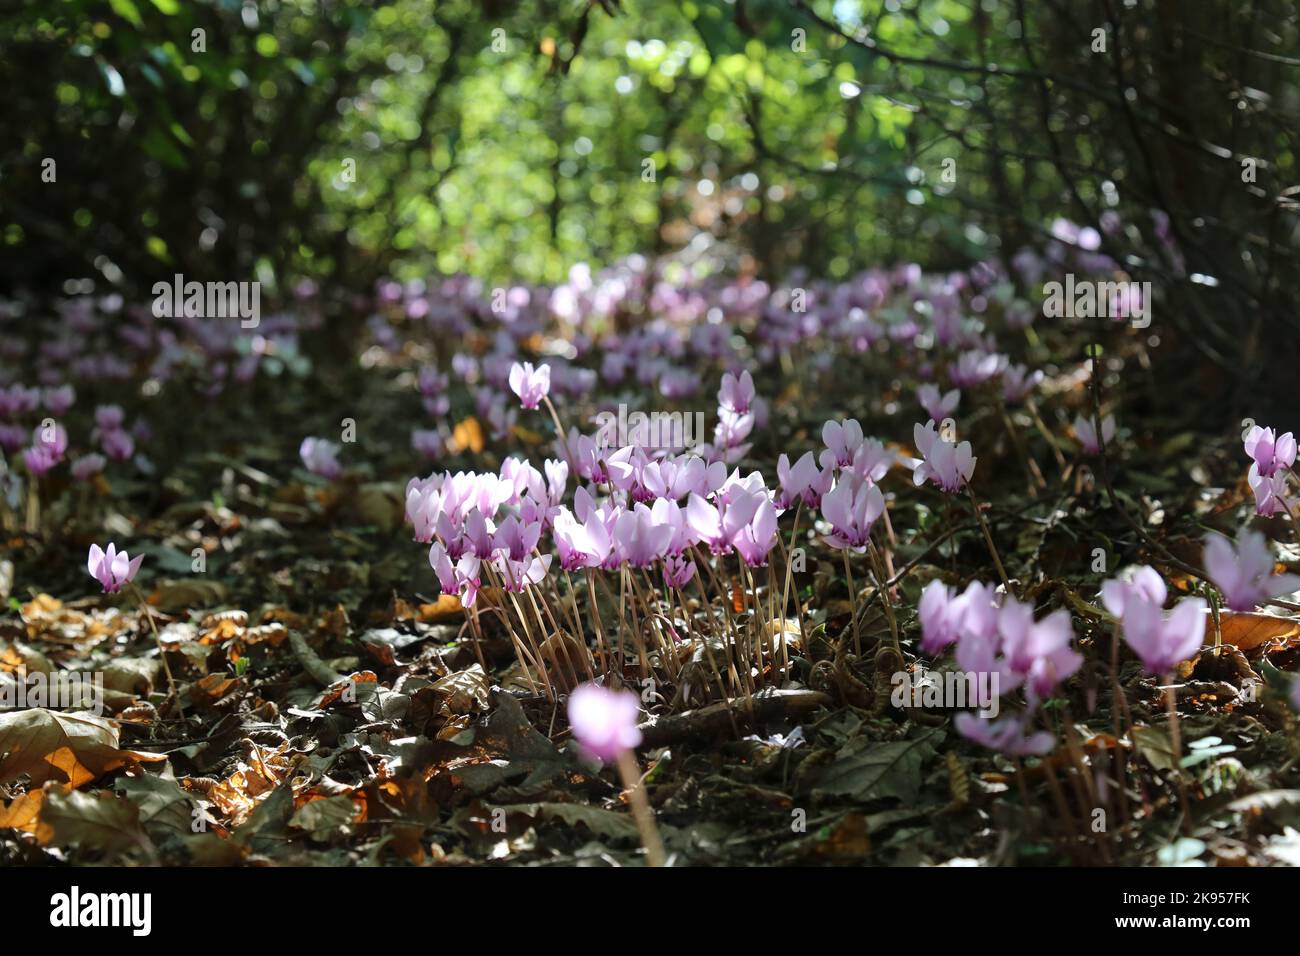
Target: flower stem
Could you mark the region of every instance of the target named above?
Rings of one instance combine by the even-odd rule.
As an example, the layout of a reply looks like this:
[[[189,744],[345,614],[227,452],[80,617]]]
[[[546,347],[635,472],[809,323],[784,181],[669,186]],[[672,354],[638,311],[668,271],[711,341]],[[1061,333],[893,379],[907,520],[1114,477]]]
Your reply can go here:
[[[631,751],[624,749],[619,754],[617,761],[618,770],[629,800],[634,818],[642,844],[646,851],[648,864],[653,867],[663,867],[665,863],[665,851],[654,820],[654,813],[645,796],[644,785],[636,760]]]
[[[1014,595],[1010,582],[992,537],[990,529],[984,517],[979,503],[974,494],[973,489],[968,482],[967,489],[975,515],[1000,578],[1008,595]]]
[[[155,639],[168,683],[168,701],[175,700],[178,713],[184,721],[185,714],[179,695],[176,690],[175,683],[160,636],[153,618],[151,610],[138,586],[133,582],[129,582],[129,586],[138,604],[139,608],[144,614]]]
[[[850,596],[851,619],[856,657],[861,658],[860,626],[858,621],[857,608],[857,592],[854,583],[848,558],[848,548],[842,548],[841,553]]]

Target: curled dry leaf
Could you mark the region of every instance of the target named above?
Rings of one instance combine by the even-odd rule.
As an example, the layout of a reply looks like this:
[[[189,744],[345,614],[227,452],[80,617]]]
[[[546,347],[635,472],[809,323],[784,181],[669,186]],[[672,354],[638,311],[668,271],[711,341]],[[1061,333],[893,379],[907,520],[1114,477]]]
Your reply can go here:
[[[112,720],[83,713],[64,713],[41,709],[32,709],[0,715],[0,783],[7,783],[25,774],[29,775],[33,786],[39,786],[49,780],[65,782],[76,788],[114,769],[139,762],[164,760],[165,756],[120,749],[117,725]]]
[[[481,666],[476,663],[467,669],[445,676],[434,683],[431,688],[443,698],[442,712],[448,716],[476,712],[483,712],[489,709],[489,682]]]
[[[1223,641],[1234,646],[1253,657],[1271,654],[1300,645],[1300,621],[1263,613],[1251,612],[1237,612],[1224,610],[1219,613]],[[1213,621],[1207,610],[1207,643],[1213,640]]]

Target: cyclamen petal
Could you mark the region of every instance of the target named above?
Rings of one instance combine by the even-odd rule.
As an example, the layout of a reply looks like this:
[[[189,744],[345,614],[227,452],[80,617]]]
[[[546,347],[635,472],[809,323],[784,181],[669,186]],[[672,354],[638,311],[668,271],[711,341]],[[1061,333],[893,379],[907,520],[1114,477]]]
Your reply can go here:
[[[641,743],[642,736],[637,725],[640,709],[637,695],[629,691],[613,691],[595,684],[579,685],[570,695],[567,708],[570,727],[577,742],[585,752],[605,762],[615,761],[621,752],[635,747]]]
[[[1050,732],[1042,731],[1027,736],[1025,726],[1026,722],[1023,718],[1007,717],[994,721],[981,718],[971,713],[959,713],[955,719],[954,724],[959,733],[968,739],[1009,756],[1042,756],[1051,751],[1055,745],[1055,738]]]
[[[1261,603],[1300,588],[1300,577],[1292,574],[1273,575],[1273,556],[1262,534],[1244,527],[1239,531],[1235,544],[1223,536],[1213,534],[1205,541],[1204,562],[1208,576],[1223,595],[1225,604],[1232,610],[1241,611],[1253,610]]]
[[[1114,438],[1116,427],[1114,417],[1109,415],[1101,420],[1101,440],[1099,440],[1093,419],[1080,414],[1076,419],[1073,426],[1076,435],[1085,453],[1091,455],[1100,454],[1102,443],[1109,445]]]

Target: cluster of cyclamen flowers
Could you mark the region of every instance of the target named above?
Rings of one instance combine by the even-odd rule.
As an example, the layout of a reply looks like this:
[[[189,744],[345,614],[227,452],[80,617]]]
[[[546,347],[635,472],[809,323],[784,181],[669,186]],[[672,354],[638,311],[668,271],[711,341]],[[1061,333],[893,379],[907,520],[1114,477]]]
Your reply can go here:
[[[1047,753],[1056,742],[1052,733],[1027,731],[1040,703],[1064,680],[1077,672],[1084,658],[1073,647],[1073,625],[1068,611],[1057,610],[1035,621],[1033,607],[1007,595],[999,604],[995,589],[975,581],[959,593],[935,579],[923,591],[918,609],[922,630],[921,651],[934,656],[954,646],[957,664],[966,673],[996,675],[995,690],[1003,695],[1022,688],[1027,706],[1021,714],[988,721],[968,713],[958,714],[954,725],[963,736],[1011,756]]]
[[[149,302],[127,303],[115,291],[101,296],[79,295],[58,301],[51,316],[32,317],[30,305],[0,299],[0,451],[21,459],[28,474],[39,478],[60,465],[70,455],[69,429],[76,431],[77,423],[70,418],[77,400],[77,387],[104,385],[117,388],[143,368],[152,385],[160,387],[180,378],[189,380],[200,394],[211,397],[221,393],[229,382],[248,383],[265,361],[302,363],[297,353],[297,331],[318,321],[309,304],[315,289],[303,284],[295,293],[306,318],[288,314],[265,317],[255,334],[241,329],[239,322],[212,322],[198,316],[156,317]],[[150,440],[150,430],[142,418],[128,428],[123,410],[114,404],[96,408],[87,448],[70,462],[71,477],[85,482],[101,472],[110,461],[126,462],[134,457],[137,443]],[[22,333],[3,327],[23,317]],[[0,467],[4,481],[13,479]]]
[[[48,473],[65,460],[69,447],[68,431],[58,419],[67,415],[75,403],[77,391],[69,384],[41,389],[15,384],[0,390],[0,419],[8,419],[0,424],[0,449],[9,452],[21,450],[21,458],[29,474],[39,477]],[[135,454],[135,437],[125,429],[125,414],[119,405],[104,405],[96,408],[90,440],[101,450],[88,453],[71,461],[70,472],[76,480],[87,481],[103,470],[108,460],[127,461]],[[27,427],[14,420],[37,414],[43,410],[48,416],[28,432]],[[147,435],[147,427],[142,421],[137,423],[137,433]]]
[[[430,543],[430,560],[444,589],[471,607],[482,581],[482,564],[488,561],[509,591],[538,583],[549,571],[551,555],[538,552],[543,534],[549,534],[563,570],[659,567],[667,587],[683,589],[697,573],[695,557],[703,552],[718,557],[735,553],[748,568],[765,566],[777,541],[778,518],[795,506],[819,509],[830,530],[825,539],[835,548],[865,552],[873,526],[886,509],[879,483],[898,458],[878,440],[866,438],[857,420],[824,423],[822,453],[807,452],[792,465],[783,453],[777,464],[778,487],[770,490],[760,472],[727,471],[752,423],[756,398],[750,374],[724,374],[718,395],[720,416],[732,424],[715,431],[715,442],[696,453],[652,452],[634,444],[612,450],[573,430],[555,444],[561,458],[545,461],[542,471],[527,461],[507,457],[498,473],[448,472],[410,480],[405,510],[418,541]],[[959,445],[938,437],[932,421],[916,430],[924,458],[911,461],[918,484],[928,479],[947,491],[957,491],[969,480],[975,464],[968,441]],[[549,390],[547,366],[518,365],[511,371],[509,382],[524,408],[537,408]],[[571,475],[579,483],[569,507],[567,487]]]
[[[558,443],[562,458],[545,460],[542,470],[519,458],[507,457],[498,473],[441,473],[408,483],[405,509],[418,541],[430,543],[430,561],[445,592],[461,594],[462,603],[472,607],[487,562],[509,592],[540,583],[551,567],[552,555],[538,552],[543,534],[549,534],[561,567],[568,572],[584,569],[659,568],[667,587],[683,589],[697,573],[693,556],[701,550],[717,556],[735,552],[750,568],[764,565],[776,542],[778,509],[759,472],[728,474],[726,463],[692,454],[661,453],[654,458],[638,445],[606,450],[587,437],[572,432]],[[546,394],[547,382],[544,371],[521,366],[511,379],[524,407],[535,407]],[[746,390],[734,376],[725,377],[720,400],[743,403]],[[570,507],[567,501],[570,475],[579,481]]]
[[[918,397],[927,415],[940,423],[955,411],[962,391],[998,382],[1002,401],[1015,404],[1027,400],[1043,381],[1044,373],[1014,362],[993,331],[1000,324],[1014,335],[1032,321],[1035,308],[1014,296],[1013,275],[1077,267],[1077,230],[1062,232],[1061,247],[1044,258],[1030,252],[1018,256],[1012,270],[989,261],[967,271],[930,276],[914,265],[868,270],[841,282],[809,281],[799,289],[774,287],[762,281],[710,275],[708,269],[658,266],[636,255],[598,274],[581,264],[572,268],[568,281],[554,287],[524,286],[487,290],[475,280],[457,276],[436,282],[381,282],[371,329],[376,344],[396,355],[402,350],[401,325],[419,322],[441,342],[487,335],[487,354],[455,353],[446,369],[429,364],[419,370],[414,383],[429,422],[412,427],[411,447],[425,458],[436,459],[451,439],[447,372],[470,387],[475,414],[495,440],[507,436],[518,421],[519,405],[508,400],[512,391],[529,406],[540,384],[541,364],[528,373],[524,342],[543,338],[550,394],[580,399],[600,389],[638,391],[675,402],[701,395],[710,377],[703,369],[761,369],[815,343],[807,367],[821,370],[841,351],[893,350],[924,384]],[[721,403],[710,450],[696,449],[706,457],[733,465],[746,453],[753,430],[763,428],[767,410],[760,398],[746,411]],[[557,328],[562,340],[545,340]]]
[[[1069,613],[1060,609],[1035,622],[1032,608],[1009,596],[999,602],[996,590],[974,581],[961,594],[936,579],[924,588],[918,609],[922,629],[921,652],[934,656],[954,645],[957,664],[966,673],[997,675],[997,688],[1003,693],[1023,687],[1028,706],[1022,715],[989,722],[968,713],[958,714],[955,726],[965,737],[1012,756],[1047,753],[1056,741],[1050,732],[1026,733],[1036,705],[1079,668],[1083,657],[1071,647],[1073,629]],[[1135,566],[1103,584],[1100,597],[1105,608],[1117,621],[1124,640],[1141,661],[1145,672],[1159,678],[1172,674],[1178,664],[1193,657],[1203,646],[1209,606],[1203,597],[1187,596],[1165,611],[1169,591],[1159,573],[1149,566]],[[1274,562],[1263,535],[1243,528],[1234,543],[1219,535],[1206,541],[1205,562],[1208,575],[1230,609],[1246,612],[1275,597],[1300,588],[1300,576],[1273,573]],[[1292,685],[1292,702],[1300,710],[1300,681]]]

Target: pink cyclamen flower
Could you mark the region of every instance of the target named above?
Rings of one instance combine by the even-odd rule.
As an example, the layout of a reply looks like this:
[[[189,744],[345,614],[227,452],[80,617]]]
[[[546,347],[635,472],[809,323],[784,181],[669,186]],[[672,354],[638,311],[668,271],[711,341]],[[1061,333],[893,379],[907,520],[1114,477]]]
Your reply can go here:
[[[1167,617],[1162,610],[1167,594],[1165,582],[1155,570],[1148,566],[1136,566],[1103,583],[1101,594],[1102,601],[1107,610],[1122,622],[1122,633],[1126,641],[1142,660],[1147,672],[1160,677],[1171,672],[1176,664],[1191,657],[1200,647],[1204,636],[1206,602],[1199,598],[1184,598]]]
[[[7,416],[23,415],[35,410],[38,406],[41,394],[38,388],[27,388],[20,383],[15,383],[6,388],[0,388],[0,415]]]
[[[908,460],[913,472],[913,483],[918,486],[928,480],[949,493],[961,490],[970,480],[977,460],[973,455],[969,440],[959,444],[945,440],[936,432],[934,420],[930,420],[925,426],[914,424],[914,443],[924,458]]]
[[[1009,366],[1003,370],[1002,381],[1003,385],[1002,392],[1004,400],[1010,403],[1017,403],[1023,400],[1037,388],[1044,378],[1044,372],[1040,370],[1028,371],[1025,365],[1018,364]]]
[[[408,487],[405,505],[406,520],[411,524],[414,530],[414,540],[425,544],[432,540],[438,520],[442,515],[442,498],[438,489],[415,484]]]
[[[570,726],[576,740],[584,752],[604,762],[611,762],[617,759],[619,754],[640,744],[643,737],[638,729],[639,701],[636,695],[628,691],[614,691],[588,682],[576,688],[569,697],[567,709]]]
[[[47,446],[41,445],[35,445],[24,450],[22,455],[25,466],[31,474],[38,477],[44,475],[58,465],[61,459],[56,453]]]
[[[1101,589],[1101,600],[1108,612],[1117,619],[1122,619],[1130,602],[1137,599],[1163,608],[1167,595],[1167,589],[1164,581],[1156,570],[1148,566],[1135,566],[1122,572],[1116,577],[1104,582]]]
[[[55,461],[61,460],[68,446],[68,435],[63,426],[51,420],[47,421],[33,430],[32,435],[32,445],[46,450],[54,457]]]
[[[752,444],[746,441],[755,426],[756,418],[754,412],[736,413],[723,406],[718,407],[718,420],[714,430],[714,440],[710,456],[713,460],[731,464],[737,462],[747,454]]]
[[[143,554],[131,559],[125,550],[119,552],[111,541],[106,550],[100,548],[99,544],[92,544],[89,549],[87,565],[89,573],[100,583],[105,593],[113,593],[134,579],[143,561]]]
[[[125,421],[125,414],[121,407],[117,405],[97,406],[94,415],[96,427],[104,431],[120,429]]]
[[[755,397],[755,387],[749,370],[743,370],[738,378],[730,372],[724,374],[720,389],[717,395],[719,406],[739,415],[747,413]]]
[[[961,393],[960,389],[953,389],[941,395],[938,387],[930,383],[926,383],[917,390],[917,399],[928,416],[936,420],[941,420],[950,416],[954,413],[960,403]]]
[[[1031,699],[1047,697],[1059,682],[1074,674],[1083,663],[1082,655],[1072,648],[1073,628],[1070,613],[1062,608],[1037,621],[1033,620],[1033,606],[1008,597],[998,614],[998,627],[1002,640],[1002,649],[1011,671],[1026,678]]]
[[[130,459],[134,453],[135,444],[131,434],[122,429],[115,429],[100,432],[100,443],[103,450],[110,459],[117,461],[125,461]]]
[[[1056,742],[1054,736],[1045,730],[1030,735],[1026,734],[1026,718],[1006,717],[993,721],[981,718],[971,713],[965,712],[957,715],[954,722],[957,730],[962,736],[983,746],[1010,756],[1040,756],[1050,752]]]
[[[768,555],[775,544],[778,527],[776,510],[769,497],[765,492],[755,497],[758,499],[752,515],[739,529],[732,534],[732,544],[746,565],[752,567],[761,567],[767,563]],[[728,525],[737,506],[734,502],[729,505],[723,519],[724,527]]]
[[[949,378],[954,385],[964,389],[976,386],[998,374],[1006,363],[1005,357],[994,353],[987,353],[977,349],[962,353],[955,364],[949,368]]]
[[[921,651],[927,654],[936,654],[968,635],[991,638],[996,632],[997,614],[993,591],[979,582],[972,582],[960,595],[937,579],[930,582],[922,592],[918,610],[922,631]]]
[[[869,483],[876,483],[883,479],[898,458],[894,452],[888,449],[878,440],[869,438],[864,441],[855,454],[848,470]]]
[[[65,415],[75,401],[75,388],[70,384],[66,384],[57,388],[47,388],[43,394],[43,402],[46,408],[52,415],[59,416]]]
[[[1292,574],[1273,575],[1274,559],[1263,535],[1244,527],[1238,533],[1235,545],[1223,535],[1213,535],[1207,538],[1204,555],[1205,568],[1211,580],[1221,592],[1228,607],[1236,611],[1253,611],[1260,603],[1300,588],[1300,577]]]
[[[1125,641],[1140,657],[1147,672],[1159,676],[1171,673],[1177,664],[1190,658],[1202,646],[1206,624],[1207,602],[1198,596],[1181,600],[1168,615],[1164,615],[1159,604],[1139,598],[1128,602],[1123,617],[1122,631]]]
[[[441,456],[444,450],[444,442],[442,436],[437,430],[413,429],[411,433],[411,445],[413,450],[424,457],[431,459],[435,459]]]
[[[922,639],[920,647],[923,653],[936,654],[959,639],[959,616],[956,612],[953,590],[935,578],[923,589],[918,607],[918,614],[922,628]]]
[[[863,443],[864,437],[860,424],[853,418],[842,423],[831,420],[824,424],[822,434],[826,449],[821,455],[819,460],[824,469],[835,467],[845,468],[849,466]]]
[[[663,575],[666,586],[679,590],[685,587],[692,579],[696,571],[696,564],[682,555],[668,555],[663,562]]]
[[[307,437],[302,442],[299,449],[302,462],[309,472],[331,480],[338,478],[342,473],[342,468],[337,459],[339,446],[324,439],[313,437]]]
[[[0,423],[0,448],[8,452],[13,452],[23,447],[27,439],[27,430],[21,425]]]
[[[674,529],[667,525],[657,523],[650,508],[638,502],[632,510],[621,513],[616,520],[612,537],[618,554],[625,561],[638,568],[646,568],[665,554],[674,536]]]
[[[582,568],[598,568],[617,561],[613,542],[601,515],[592,511],[581,524],[567,508],[561,508],[554,520],[553,535],[561,566],[565,571],[575,571]]]
[[[1256,475],[1271,477],[1279,471],[1289,469],[1295,462],[1297,455],[1297,443],[1291,431],[1277,436],[1272,428],[1263,428],[1257,425],[1251,427],[1243,438],[1244,450],[1254,460],[1253,471]]]
[[[813,484],[821,475],[812,452],[806,452],[791,468],[787,454],[782,453],[778,458],[777,471],[779,490],[776,496],[776,503],[779,508],[786,509],[794,506],[796,502],[812,488]]]
[[[1093,455],[1100,454],[1102,442],[1107,445],[1111,444],[1115,434],[1116,426],[1113,416],[1107,416],[1101,420],[1101,440],[1099,440],[1092,418],[1079,415],[1072,426],[1085,454]]]
[[[549,393],[551,382],[551,367],[547,364],[542,364],[536,368],[529,362],[511,364],[508,380],[511,390],[520,399],[523,409],[536,410],[539,404]]]
[[[1271,476],[1257,474],[1255,465],[1252,465],[1248,475],[1248,481],[1255,499],[1256,515],[1264,517],[1268,517],[1289,511],[1294,503],[1292,497],[1288,495],[1287,472],[1279,471]]]
[[[885,507],[884,497],[878,486],[864,482],[855,476],[849,475],[847,479],[839,483],[823,497],[821,505],[823,516],[831,524],[833,531],[826,538],[827,543],[836,548],[852,550],[862,554],[866,549],[873,524],[883,514]]]
[[[474,606],[480,583],[480,559],[471,554],[464,554],[454,564],[449,554],[440,542],[435,541],[430,545],[429,562],[437,575],[443,593],[454,594],[459,592],[461,605],[467,609]]]
[[[79,458],[72,462],[70,469],[73,478],[79,481],[88,481],[96,475],[102,472],[106,463],[104,456],[93,453]]]
[[[539,584],[546,576],[553,558],[549,553],[538,557],[526,557],[521,560],[514,560],[505,553],[499,553],[492,563],[503,579],[505,590],[514,593],[521,593],[530,585]]]

